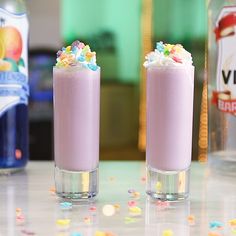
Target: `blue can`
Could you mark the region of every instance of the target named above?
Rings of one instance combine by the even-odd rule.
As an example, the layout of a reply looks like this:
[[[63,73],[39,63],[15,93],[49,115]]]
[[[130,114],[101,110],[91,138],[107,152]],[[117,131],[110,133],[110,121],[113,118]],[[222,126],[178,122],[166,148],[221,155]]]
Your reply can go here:
[[[28,21],[24,1],[7,0],[7,1],[0,1],[0,173],[9,173],[24,168],[28,160],[29,155],[28,148],[28,95],[29,97],[28,81]]]

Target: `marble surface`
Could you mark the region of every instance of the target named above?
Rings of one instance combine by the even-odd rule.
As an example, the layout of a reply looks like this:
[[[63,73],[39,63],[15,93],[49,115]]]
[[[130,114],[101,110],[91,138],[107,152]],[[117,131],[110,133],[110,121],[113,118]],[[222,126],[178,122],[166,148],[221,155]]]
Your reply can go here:
[[[60,203],[62,202],[53,192],[54,181],[53,176],[54,167],[52,162],[30,162],[25,171],[6,176],[0,176],[0,236],[7,236],[25,235],[60,236],[95,236],[104,236],[143,235],[147,236],[151,235],[170,236],[188,236],[193,235],[199,236],[210,235],[209,232],[213,232],[226,236],[235,235],[235,230],[228,224],[229,220],[236,218],[236,184],[235,177],[229,177],[217,174],[213,174],[206,164],[192,163],[191,174],[190,199],[184,202],[172,203],[168,206],[162,206],[158,203],[148,199],[145,193],[145,162],[110,162],[100,162],[100,192],[95,202],[81,203],[72,204],[72,209],[62,209]],[[128,205],[128,201],[133,201],[141,210],[140,215],[132,215],[129,210]],[[116,210],[115,214],[111,216],[105,216],[103,213],[103,207],[107,204],[115,206]],[[141,194],[140,198],[131,194],[127,192],[132,189]],[[217,225],[217,221],[223,227],[212,229],[209,227],[209,223]],[[189,217],[191,215],[195,218],[195,222],[190,222]],[[99,234],[98,231],[106,232],[106,234]],[[171,230],[173,234],[170,232],[164,230]]]

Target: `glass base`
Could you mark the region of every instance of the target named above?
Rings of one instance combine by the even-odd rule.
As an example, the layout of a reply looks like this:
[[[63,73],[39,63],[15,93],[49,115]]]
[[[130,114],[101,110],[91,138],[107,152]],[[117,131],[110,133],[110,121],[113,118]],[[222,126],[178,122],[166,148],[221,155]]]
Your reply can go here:
[[[55,186],[57,195],[60,197],[73,200],[82,200],[91,199],[95,197],[98,193],[98,167],[94,170],[90,171],[70,171],[61,169],[56,166],[55,167]]]
[[[148,166],[147,167],[147,182],[146,193],[153,198],[156,199],[163,201],[178,201],[187,199],[189,196],[189,184],[190,170],[189,168],[185,170],[181,171],[163,171],[152,168]]]

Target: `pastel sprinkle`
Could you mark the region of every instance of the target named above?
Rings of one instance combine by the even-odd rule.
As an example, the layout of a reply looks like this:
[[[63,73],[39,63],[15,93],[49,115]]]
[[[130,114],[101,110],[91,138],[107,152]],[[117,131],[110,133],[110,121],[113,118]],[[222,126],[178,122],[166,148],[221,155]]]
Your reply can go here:
[[[88,64],[88,66],[87,64],[88,68],[94,71],[96,71],[98,67],[97,65],[93,64]]]
[[[116,236],[114,233],[110,232],[106,232],[106,236]]]
[[[162,233],[162,236],[173,236],[173,231],[169,229],[166,229],[168,230],[164,230]]]
[[[61,231],[62,232],[59,232],[55,235],[58,236],[69,236],[69,234],[66,230],[65,232]]]
[[[60,202],[61,209],[64,210],[72,209],[72,203],[70,202],[62,202],[61,204]]]
[[[89,211],[94,212],[97,210],[96,206],[91,206],[89,209]]]
[[[146,177],[144,176],[142,177],[141,178],[141,182],[146,182]]]
[[[24,221],[24,219],[25,219],[23,215],[18,215],[16,218],[17,221]]]
[[[89,224],[91,223],[91,218],[89,217],[84,217],[84,223]]]
[[[209,223],[209,227],[212,229],[216,228],[220,228],[223,227],[223,223],[222,223],[218,221],[213,221]]]
[[[131,215],[141,215],[142,211],[142,209],[140,207],[134,206],[133,207],[129,207],[129,211]]]
[[[193,215],[189,215],[187,218],[188,222],[190,225],[194,225],[195,223],[195,216]]]
[[[228,223],[230,224],[228,225],[235,226],[236,226],[236,219],[232,219],[231,220],[230,219]]]
[[[183,48],[183,46],[179,44],[173,45],[175,44],[167,44],[162,42],[158,42],[157,41],[155,50],[146,55],[144,65],[147,69],[148,67],[163,66],[169,66],[167,65],[174,66],[179,66],[179,64],[190,65],[193,63],[191,54]]]
[[[170,51],[167,49],[164,50],[164,55],[167,56],[171,55],[170,54]]]
[[[72,236],[82,236],[82,234],[77,232],[73,232],[69,235]]]
[[[20,215],[16,217],[16,224],[19,225],[23,225],[25,222],[25,217],[22,215]]]
[[[128,192],[130,194],[135,192],[135,190],[133,189],[129,189]]]
[[[163,52],[164,50],[164,45],[162,41],[156,43],[156,48],[159,52]]]
[[[25,229],[21,230],[21,233],[25,235],[34,235],[36,234],[32,231]]]
[[[175,62],[180,63],[182,63],[182,60],[176,56],[173,56],[172,58]]]
[[[62,226],[66,226],[70,225],[70,221],[71,223],[70,219],[58,219],[56,222],[57,225]]]
[[[81,55],[81,56],[78,57],[78,61],[80,62],[84,62],[85,61],[85,57]]]
[[[51,187],[49,190],[50,193],[54,195],[56,191],[55,187]]]
[[[125,224],[128,224],[137,222],[137,219],[135,218],[129,217],[125,217]]]
[[[140,197],[140,193],[136,191],[135,191],[131,194],[131,198],[132,197],[136,199],[139,199]]]
[[[120,204],[117,203],[113,205],[116,211],[119,211],[120,209]]]
[[[71,46],[67,46],[65,50],[65,51],[69,53],[70,51],[71,53]]]
[[[157,207],[162,209],[167,208],[171,205],[170,204],[168,201],[162,201],[158,200],[156,203]]]
[[[80,42],[78,46],[79,49],[81,49],[85,47],[85,44],[81,42]]]
[[[22,209],[20,208],[16,208],[16,224],[19,225],[23,225],[25,222],[25,218],[22,212]]]
[[[208,236],[221,236],[223,235],[219,233],[214,231],[210,231],[209,233],[208,231]]]
[[[16,208],[16,214],[18,214],[22,212],[22,209],[20,208]]]
[[[156,187],[157,192],[160,192],[162,188],[162,184],[159,180],[158,182],[157,180]]]
[[[95,236],[106,236],[106,233],[102,231],[96,231],[95,234]]]
[[[133,201],[128,201],[128,205],[129,207],[133,207],[137,205],[137,202],[132,200]]]
[[[115,181],[116,178],[114,176],[110,176],[109,179],[109,181],[112,181],[110,182]]]
[[[62,49],[57,52],[57,57],[56,61],[57,61],[55,66],[59,68],[64,68],[68,67],[81,66],[89,69],[95,71],[99,68],[96,63],[96,53],[91,51],[89,45],[85,45],[85,44],[77,40],[70,45],[66,47],[62,47]]]
[[[115,207],[113,205],[107,204],[108,205],[104,205],[102,211],[105,216],[110,216],[114,215],[116,210],[115,211]]]

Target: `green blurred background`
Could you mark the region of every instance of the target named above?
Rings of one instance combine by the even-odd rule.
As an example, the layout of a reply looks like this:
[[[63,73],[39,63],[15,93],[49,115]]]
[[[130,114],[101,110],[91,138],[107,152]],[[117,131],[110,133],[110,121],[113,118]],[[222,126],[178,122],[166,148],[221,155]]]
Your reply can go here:
[[[51,63],[46,63],[42,69],[46,71],[39,80],[37,90],[50,90],[52,78],[51,67],[55,59],[54,53],[63,45],[67,45],[77,39],[88,43],[97,54],[97,61],[102,69],[101,104],[101,159],[144,159],[144,153],[138,150],[139,110],[140,84],[140,66],[145,58],[141,58],[142,40],[141,24],[145,1],[137,0],[72,0],[32,1],[28,0],[29,18],[31,27],[30,58],[37,61],[37,56],[42,53],[51,58]],[[186,49],[192,53],[194,64],[196,68],[195,75],[194,122],[193,143],[193,158],[197,160],[200,107],[203,81],[204,77],[204,59],[207,22],[205,0],[153,0],[152,13],[153,49],[156,41],[160,41],[172,43],[181,43]],[[30,106],[31,142],[31,159],[53,159],[52,114],[52,100],[37,100],[32,97]],[[31,65],[31,75],[35,74],[35,67]],[[50,130],[50,134],[45,141],[45,133]],[[37,143],[40,139],[42,147]]]

